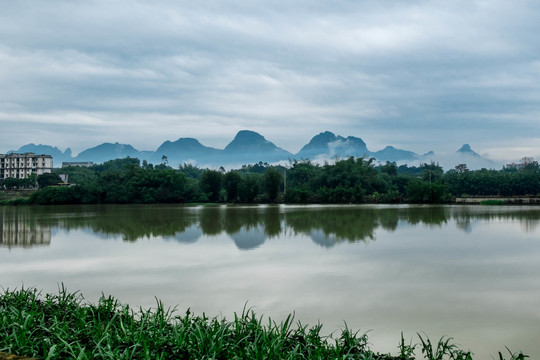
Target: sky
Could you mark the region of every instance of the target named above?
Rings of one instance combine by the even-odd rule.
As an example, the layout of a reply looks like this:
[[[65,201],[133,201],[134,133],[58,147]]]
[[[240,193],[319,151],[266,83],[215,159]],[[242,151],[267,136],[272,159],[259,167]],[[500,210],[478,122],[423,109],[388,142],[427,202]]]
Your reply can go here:
[[[59,0],[37,1],[0,1],[0,154],[32,142],[72,149],[74,154],[104,142],[118,142],[132,145],[139,150],[155,150],[163,141],[194,136],[205,145],[223,149],[242,128],[257,131],[278,146],[295,153],[315,135],[327,130],[339,135],[361,137],[372,152],[391,145],[423,154],[433,149],[436,153],[453,152],[468,142],[476,152],[498,160],[518,160],[525,156],[540,158],[540,2],[523,0],[387,1],[303,0],[199,1]]]

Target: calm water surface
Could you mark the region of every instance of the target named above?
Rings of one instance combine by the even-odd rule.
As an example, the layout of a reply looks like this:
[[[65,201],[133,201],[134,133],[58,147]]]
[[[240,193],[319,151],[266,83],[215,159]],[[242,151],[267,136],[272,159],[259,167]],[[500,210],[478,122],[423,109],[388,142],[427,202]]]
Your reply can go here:
[[[153,307],[156,296],[169,306],[178,305],[179,313],[191,308],[196,314],[223,315],[230,319],[234,312],[241,312],[246,302],[258,312],[279,321],[293,311],[297,320],[310,324],[323,323],[327,334],[343,325],[343,321],[356,330],[369,331],[373,350],[395,353],[401,330],[407,339],[417,342],[416,332],[424,332],[434,340],[448,334],[466,349],[471,349],[478,359],[489,359],[506,346],[515,351],[522,350],[536,360],[540,356],[540,207],[438,206],[263,206],[249,207],[152,205],[146,206],[7,207],[0,207],[0,286],[14,288],[35,286],[45,292],[56,292],[61,282],[70,290],[80,290],[89,301],[96,301],[103,292],[133,306]]]

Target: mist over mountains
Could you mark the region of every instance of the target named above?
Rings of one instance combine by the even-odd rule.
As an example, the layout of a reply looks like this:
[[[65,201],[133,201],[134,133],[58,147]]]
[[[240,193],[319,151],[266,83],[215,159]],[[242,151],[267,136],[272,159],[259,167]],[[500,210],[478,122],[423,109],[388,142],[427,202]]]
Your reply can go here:
[[[350,136],[346,137],[327,131],[323,132],[313,137],[309,143],[302,147],[298,153],[294,154],[277,146],[255,131],[243,130],[238,132],[232,141],[223,150],[203,145],[196,138],[180,138],[175,141],[165,141],[154,151],[139,151],[129,144],[109,143],[104,143],[80,152],[77,156],[73,156],[69,148],[63,152],[59,149],[51,145],[43,145],[27,144],[18,149],[8,151],[19,153],[28,152],[51,155],[56,167],[61,166],[62,162],[71,162],[75,161],[101,163],[112,159],[130,157],[135,158],[155,164],[165,163],[174,167],[185,163],[189,163],[202,167],[215,167],[222,166],[230,168],[239,167],[244,164],[249,164],[261,162],[271,163],[286,162],[294,160],[309,160],[321,163],[325,161],[332,162],[338,159],[353,157],[372,157],[381,162],[395,162],[399,164],[418,165],[422,163],[437,162],[447,170],[458,164],[465,163],[470,169],[489,168],[501,168],[502,164],[494,162],[474,152],[469,144],[465,144],[453,154],[440,154],[430,151],[423,155],[410,151],[389,146],[377,151],[369,151],[366,144],[361,138]]]

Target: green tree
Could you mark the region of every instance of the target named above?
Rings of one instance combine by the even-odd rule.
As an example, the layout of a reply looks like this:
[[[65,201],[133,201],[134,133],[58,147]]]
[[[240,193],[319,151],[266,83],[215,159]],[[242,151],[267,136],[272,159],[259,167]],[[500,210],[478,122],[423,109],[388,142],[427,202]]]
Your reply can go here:
[[[416,179],[408,183],[406,189],[407,197],[409,202],[422,203],[440,203],[444,202],[449,201],[449,196],[446,185],[440,182],[434,182],[430,183]]]
[[[153,169],[154,165],[150,163],[149,164],[147,160],[143,160],[142,164],[142,168],[147,169]]]
[[[5,186],[5,188],[10,190],[17,189],[25,186],[25,179],[11,178],[7,178],[3,180],[3,186]]]
[[[538,172],[540,171],[540,167],[539,163],[532,158],[530,157],[523,157],[521,161],[523,165],[522,169],[520,170],[524,171],[533,172]]]
[[[222,180],[222,173],[216,170],[212,170],[206,169],[202,174],[200,179],[200,183],[201,191],[205,193],[211,202],[219,202],[219,196],[221,188]]]
[[[47,205],[66,204],[73,204],[80,203],[80,190],[76,187],[47,187],[33,193],[30,197],[29,202],[33,204]]]
[[[179,166],[179,171],[183,173],[189,178],[195,179],[199,179],[203,172],[203,170],[193,165],[188,163],[184,163],[184,164]]]
[[[46,174],[39,175],[37,180],[39,187],[40,188],[44,188],[50,186],[59,184],[61,181],[60,177],[55,173],[44,173]]]
[[[94,165],[89,168],[93,170],[97,173],[101,173],[109,170],[122,170],[129,165],[133,165],[140,166],[140,160],[137,158],[126,157],[126,158],[110,160],[98,165]]]
[[[423,180],[431,182],[434,182],[438,180],[443,176],[444,172],[443,168],[437,163],[432,162],[429,164],[425,163],[421,164],[420,168],[422,169],[422,176]]]
[[[66,174],[69,178],[69,182],[73,184],[92,183],[96,181],[98,177],[95,170],[91,168],[82,166],[71,166],[67,167],[64,167],[60,169],[55,169],[53,172],[57,174]]]
[[[397,176],[398,170],[397,166],[395,162],[392,162],[386,161],[386,164],[381,166],[381,172],[388,174],[390,176]]]
[[[28,177],[24,179],[24,187],[29,188],[33,188],[37,186],[37,174],[35,173],[33,173],[28,176]]]
[[[455,171],[458,171],[456,172],[461,173],[468,172],[469,170],[466,164],[459,164],[455,166]]]
[[[150,178],[153,184],[154,194],[155,201],[160,202],[184,202],[186,199],[187,178],[184,174],[169,168],[168,170],[157,170],[152,172]],[[148,176],[144,177],[148,179]]]
[[[263,182],[266,193],[269,201],[276,202],[279,192],[280,188],[283,178],[280,172],[276,168],[270,167],[272,168],[267,169],[263,177]]]
[[[258,194],[260,190],[260,180],[258,174],[247,174],[244,178],[239,188],[239,195],[240,201],[246,203],[250,203],[254,201]]]
[[[224,185],[227,195],[227,202],[235,202],[238,198],[239,192],[239,188],[242,181],[241,175],[236,171],[230,171],[225,174],[224,181]]]

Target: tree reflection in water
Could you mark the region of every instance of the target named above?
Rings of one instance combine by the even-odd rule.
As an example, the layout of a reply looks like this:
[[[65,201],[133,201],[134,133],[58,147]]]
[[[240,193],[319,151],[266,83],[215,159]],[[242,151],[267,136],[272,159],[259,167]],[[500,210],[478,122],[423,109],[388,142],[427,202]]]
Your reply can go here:
[[[540,209],[532,207],[441,206],[233,206],[127,205],[104,205],[98,206],[24,207],[1,207],[0,212],[0,247],[27,247],[50,244],[51,238],[51,229],[56,227],[66,230],[87,229],[107,237],[121,236],[124,241],[132,242],[145,238],[159,237],[184,243],[193,243],[203,236],[216,236],[227,233],[239,249],[253,249],[259,247],[267,240],[285,234],[301,234],[309,237],[319,246],[330,247],[341,242],[368,242],[376,239],[376,233],[379,228],[393,232],[402,224],[442,227],[452,221],[458,229],[470,234],[476,222],[501,220],[520,221],[525,232],[534,232],[540,222]]]

